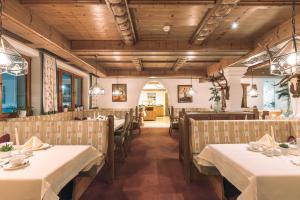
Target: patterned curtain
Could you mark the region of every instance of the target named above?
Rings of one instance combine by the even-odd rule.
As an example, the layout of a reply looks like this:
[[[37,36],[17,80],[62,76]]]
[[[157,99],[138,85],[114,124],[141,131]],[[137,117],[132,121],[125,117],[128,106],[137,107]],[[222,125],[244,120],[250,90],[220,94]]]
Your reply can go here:
[[[56,68],[57,70],[56,60],[55,58],[50,56],[46,54],[43,54],[43,112],[45,113],[56,112],[57,110],[57,79],[56,77],[57,73]]]
[[[98,99],[100,97],[94,96],[90,96],[90,108],[93,109],[91,108],[95,108],[99,105],[97,105]],[[91,74],[90,75],[90,87],[94,85],[96,82],[97,77]]]

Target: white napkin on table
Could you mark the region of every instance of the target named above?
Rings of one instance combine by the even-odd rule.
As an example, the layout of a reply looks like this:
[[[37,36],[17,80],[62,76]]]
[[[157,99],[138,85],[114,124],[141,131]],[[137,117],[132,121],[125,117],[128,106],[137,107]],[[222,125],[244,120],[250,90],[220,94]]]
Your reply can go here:
[[[43,146],[44,143],[37,137],[36,136],[32,136],[23,146],[23,149],[29,149],[34,150],[39,148]]]
[[[268,134],[265,134],[262,138],[258,140],[258,142],[260,145],[269,146],[275,146],[276,144],[276,143],[275,139]]]

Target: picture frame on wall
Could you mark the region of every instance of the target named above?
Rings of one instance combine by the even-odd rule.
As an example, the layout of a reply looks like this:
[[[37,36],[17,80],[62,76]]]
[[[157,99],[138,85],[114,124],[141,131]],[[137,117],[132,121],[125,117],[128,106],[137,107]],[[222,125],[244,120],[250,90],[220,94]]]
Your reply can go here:
[[[112,102],[127,102],[127,84],[112,84]]]
[[[192,103],[193,101],[193,97],[190,93],[189,95],[189,91],[192,87],[192,85],[178,85],[178,90],[177,88],[178,92],[177,94],[178,98],[178,103]]]

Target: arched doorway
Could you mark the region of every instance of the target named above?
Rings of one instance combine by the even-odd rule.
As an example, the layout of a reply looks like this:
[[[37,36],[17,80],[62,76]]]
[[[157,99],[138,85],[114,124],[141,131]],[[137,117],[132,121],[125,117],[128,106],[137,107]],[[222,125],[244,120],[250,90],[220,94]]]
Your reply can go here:
[[[169,127],[168,108],[169,104],[168,93],[167,89],[158,81],[151,81],[147,82],[141,91],[139,101],[139,106],[143,106],[145,111],[144,115],[144,126],[147,127]]]

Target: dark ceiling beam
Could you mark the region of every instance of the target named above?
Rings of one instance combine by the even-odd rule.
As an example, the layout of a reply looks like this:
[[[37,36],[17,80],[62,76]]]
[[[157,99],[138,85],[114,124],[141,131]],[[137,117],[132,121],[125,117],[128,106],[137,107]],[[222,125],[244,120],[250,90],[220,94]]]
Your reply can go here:
[[[169,52],[173,53],[184,51],[188,53],[191,52],[199,52],[203,53],[212,52],[233,52],[233,54],[238,53],[239,55],[243,55],[247,53],[253,49],[253,43],[250,41],[229,41],[229,40],[222,42],[211,42],[202,46],[190,44],[184,41],[139,41],[133,46],[124,45],[123,41],[100,41],[90,40],[92,41],[84,40],[79,40],[75,41],[71,41],[71,45],[72,51],[81,54],[85,53],[116,52],[141,52]]]
[[[107,5],[114,17],[116,25],[122,38],[123,38],[123,42],[127,45],[134,45],[136,41],[136,36],[130,12],[128,8],[127,1],[128,0],[117,0],[119,1],[113,0],[106,0]]]
[[[148,5],[199,5],[211,5],[215,4],[215,0],[161,0],[128,0],[128,4],[130,8],[131,6]],[[78,5],[83,4],[105,4],[105,0],[20,0],[21,4],[32,5],[54,4],[74,4]],[[292,4],[292,0],[259,0],[261,1],[255,0],[240,0],[242,1],[238,3],[238,6],[275,6],[290,5]],[[300,4],[300,0],[295,0],[298,5]]]
[[[175,72],[169,69],[153,69],[147,68],[142,71],[132,70],[109,69],[107,69],[108,76],[119,77],[174,77],[172,78],[177,77],[177,78],[184,77],[190,77],[192,73],[193,75],[193,77],[196,78],[202,78],[206,77],[206,71],[205,69],[197,70],[179,70]]]
[[[190,41],[193,44],[202,44],[215,30],[226,16],[230,14],[231,10],[235,7],[240,0],[217,0],[217,2],[213,8],[209,9],[204,17],[199,24],[197,28],[193,34]]]

